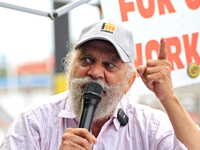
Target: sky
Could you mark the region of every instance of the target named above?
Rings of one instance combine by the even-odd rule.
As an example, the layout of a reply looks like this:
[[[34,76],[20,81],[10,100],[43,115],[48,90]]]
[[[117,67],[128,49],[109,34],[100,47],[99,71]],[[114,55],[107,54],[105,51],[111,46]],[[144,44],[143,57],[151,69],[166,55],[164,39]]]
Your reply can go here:
[[[11,65],[15,65],[23,62],[32,61],[37,61],[42,59],[53,53],[53,49],[54,45],[53,40],[53,21],[46,17],[41,16],[23,12],[2,7],[0,7],[1,24],[0,25],[0,42],[1,40],[0,49],[0,55],[3,55],[7,57],[7,59]],[[52,7],[50,1],[46,0],[42,0],[40,1],[36,0],[32,1],[32,0],[27,1],[21,0],[4,0],[4,2],[18,5],[35,9],[46,11],[50,11]]]
[[[54,21],[47,17],[37,15],[19,11],[2,7],[0,7],[0,15],[1,19],[0,30],[0,57],[5,56],[7,61],[8,61],[10,66],[13,66],[27,62],[34,61],[39,61],[49,56],[54,54]],[[69,14],[70,39],[72,42],[76,42],[79,35],[82,29],[86,24],[90,23],[99,19],[99,12],[97,8],[88,4],[84,4],[70,11]],[[52,12],[53,8],[52,1],[48,0],[0,0],[3,2],[34,9],[43,11],[48,12]]]

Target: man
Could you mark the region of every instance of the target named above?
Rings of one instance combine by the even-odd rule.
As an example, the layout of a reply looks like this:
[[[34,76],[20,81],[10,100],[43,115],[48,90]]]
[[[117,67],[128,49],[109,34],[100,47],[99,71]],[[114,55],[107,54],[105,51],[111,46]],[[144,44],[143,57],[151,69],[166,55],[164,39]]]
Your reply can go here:
[[[148,60],[145,66],[138,67],[137,70],[146,86],[153,91],[164,107],[167,113],[167,115],[160,111],[152,109],[148,107],[137,104],[130,104],[130,100],[125,95],[131,87],[136,77],[134,68],[135,52],[132,33],[127,29],[118,23],[110,19],[106,19],[97,22],[84,28],[75,47],[66,57],[66,67],[70,90],[50,98],[47,103],[30,109],[20,115],[11,125],[0,148],[5,149],[58,149],[62,150],[75,149],[100,149],[98,150],[106,149],[115,150],[122,149],[167,149],[191,149],[193,150],[200,149],[200,139],[199,130],[174,94],[171,79],[170,71],[171,66],[167,59],[166,40],[162,38],[160,44],[160,48],[157,60]],[[98,82],[103,88],[103,97],[95,113],[94,120],[90,131],[82,128],[78,128],[78,125],[81,113],[82,103],[81,97],[85,87],[90,82]],[[120,107],[130,119],[126,125],[122,125],[117,118],[117,114]]]

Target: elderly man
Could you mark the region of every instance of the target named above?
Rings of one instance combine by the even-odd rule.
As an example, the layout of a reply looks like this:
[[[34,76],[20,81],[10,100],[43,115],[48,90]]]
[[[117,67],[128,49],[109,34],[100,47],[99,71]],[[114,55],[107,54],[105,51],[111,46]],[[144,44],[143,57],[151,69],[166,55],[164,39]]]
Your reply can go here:
[[[162,38],[160,44],[160,48],[157,60],[148,60],[145,66],[138,67],[137,70],[146,86],[153,91],[164,107],[167,113],[167,115],[161,111],[137,104],[131,104],[129,98],[125,96],[131,87],[136,77],[136,72],[134,67],[135,53],[133,37],[131,32],[118,23],[110,19],[106,19],[97,22],[84,28],[74,49],[67,55],[65,64],[68,78],[69,91],[60,94],[52,97],[44,104],[30,109],[20,115],[11,125],[0,148],[3,149],[58,149],[62,150],[75,149],[96,149],[100,150],[105,149],[115,150],[122,149],[138,149],[142,150],[167,149],[191,149],[193,150],[200,149],[200,139],[199,130],[174,94],[171,79],[170,71],[171,66],[167,59],[166,40]],[[103,97],[95,113],[91,131],[83,128],[78,128],[82,106],[82,94],[86,85],[90,82],[96,82],[103,87]],[[117,117],[119,108],[123,110],[129,119],[126,124],[121,124]]]

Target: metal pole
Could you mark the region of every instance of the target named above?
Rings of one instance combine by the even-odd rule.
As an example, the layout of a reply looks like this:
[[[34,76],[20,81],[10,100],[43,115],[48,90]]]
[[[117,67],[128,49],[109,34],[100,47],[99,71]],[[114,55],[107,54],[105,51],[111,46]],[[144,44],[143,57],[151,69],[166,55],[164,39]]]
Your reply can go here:
[[[20,6],[15,5],[2,2],[0,2],[0,6],[7,8],[11,8],[12,9],[21,11],[30,13],[39,15],[48,17],[49,15],[49,13],[47,12],[45,12],[33,9]]]
[[[33,9],[20,6],[15,5],[2,2],[0,2],[0,6],[7,8],[11,8],[12,9],[21,11],[30,13],[39,15],[49,17],[53,20],[65,14],[72,9],[82,4],[89,2],[91,0],[80,0],[78,1],[72,2],[61,7],[57,9],[52,12],[50,12],[50,13],[38,10]]]
[[[65,5],[61,7],[50,13],[49,14],[50,18],[53,19],[57,18],[65,14],[72,9],[82,4],[89,2],[91,0],[78,0],[80,1],[73,2]]]

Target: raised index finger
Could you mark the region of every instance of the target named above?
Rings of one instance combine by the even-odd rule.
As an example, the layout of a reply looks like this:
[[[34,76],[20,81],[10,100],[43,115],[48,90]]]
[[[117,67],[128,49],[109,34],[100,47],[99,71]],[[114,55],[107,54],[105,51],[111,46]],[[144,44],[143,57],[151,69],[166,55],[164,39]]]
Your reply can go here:
[[[166,43],[166,39],[165,38],[161,38],[160,43],[160,47],[158,55],[158,59],[167,59],[167,52]]]

